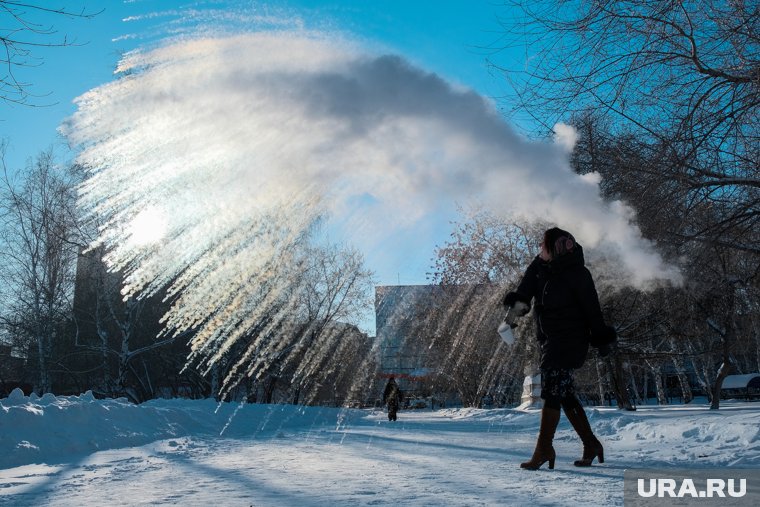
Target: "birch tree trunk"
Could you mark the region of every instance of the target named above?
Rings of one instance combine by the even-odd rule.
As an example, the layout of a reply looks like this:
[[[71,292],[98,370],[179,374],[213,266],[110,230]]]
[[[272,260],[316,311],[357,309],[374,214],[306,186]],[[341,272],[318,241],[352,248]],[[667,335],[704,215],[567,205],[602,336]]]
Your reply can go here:
[[[690,403],[693,399],[693,394],[691,388],[682,357],[680,356],[673,356],[672,360],[676,371],[681,389],[684,404]]]
[[[658,404],[663,405],[667,405],[668,403],[667,398],[662,380],[661,366],[655,363],[650,360],[645,360],[646,363],[654,379],[655,383]]]

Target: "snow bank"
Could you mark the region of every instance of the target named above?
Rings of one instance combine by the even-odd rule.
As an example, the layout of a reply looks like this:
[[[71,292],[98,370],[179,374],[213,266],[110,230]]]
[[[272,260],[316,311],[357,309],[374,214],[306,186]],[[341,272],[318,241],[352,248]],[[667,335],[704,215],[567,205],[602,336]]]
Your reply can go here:
[[[153,400],[136,406],[125,399],[96,400],[90,391],[79,396],[24,396],[21,390],[15,389],[8,398],[0,400],[0,469],[35,463],[55,463],[101,450],[138,446],[158,440],[190,435],[221,435],[232,438],[244,436],[269,436],[283,430],[296,428],[335,427],[345,423],[353,415],[363,416],[363,412],[330,408],[307,407],[286,405],[270,405],[218,403],[213,400]]]
[[[628,412],[606,407],[586,408],[587,414],[595,433],[607,450],[621,453],[628,460],[651,467],[686,467],[737,466],[741,468],[760,468],[760,403],[733,401],[722,401],[720,410],[710,410],[708,404],[697,402],[689,405],[641,406],[636,411]],[[537,432],[539,412],[533,409],[527,411],[507,409],[475,409],[467,408],[441,411],[446,417],[470,424],[487,424],[507,432],[531,434]],[[554,442],[576,445],[578,437],[563,414]]]
[[[240,439],[288,439],[294,434],[312,434],[338,430],[365,433],[387,422],[382,412],[370,410],[274,405],[217,403],[213,400],[155,400],[135,406],[124,399],[96,400],[90,392],[77,396],[25,396],[17,389],[6,399],[0,400],[0,469],[38,463],[52,464],[66,462],[102,450],[139,446],[160,440],[188,436]],[[617,461],[654,467],[663,466],[695,467],[718,466],[760,467],[760,403],[723,402],[719,411],[709,410],[706,404],[643,406],[633,413],[605,407],[587,408],[590,422],[609,455]],[[533,410],[459,408],[461,409],[402,411],[398,427],[414,433],[419,441],[440,432],[505,435],[531,446],[538,428],[539,411]],[[579,440],[563,415],[555,440],[555,447],[575,450]]]
[[[599,413],[590,413],[590,420],[597,434],[618,451],[623,451],[633,459],[645,463],[650,467],[676,465],[680,467],[737,466],[743,468],[754,468],[760,466],[760,407],[757,403],[731,402],[722,402],[720,411],[711,410],[706,406],[674,406],[642,408],[633,413],[627,412],[619,413],[614,417]]]

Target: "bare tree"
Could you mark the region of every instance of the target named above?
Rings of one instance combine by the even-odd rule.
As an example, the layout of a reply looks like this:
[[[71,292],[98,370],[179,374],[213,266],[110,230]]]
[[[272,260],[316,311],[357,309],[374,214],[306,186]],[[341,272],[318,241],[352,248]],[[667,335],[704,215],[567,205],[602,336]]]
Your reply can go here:
[[[428,354],[436,366],[432,391],[439,393],[455,391],[465,406],[479,406],[482,399],[486,394],[498,396],[514,390],[514,384],[522,384],[521,368],[525,357],[524,341],[520,340],[520,347],[507,347],[500,340],[496,330],[502,315],[501,306],[502,290],[498,285],[449,285],[437,287],[432,300],[433,306],[419,309],[422,313],[417,318],[421,328],[417,332],[416,345],[429,348]]]
[[[305,240],[289,264],[280,274],[284,281],[282,287],[266,303],[257,320],[225,353],[223,369],[224,378],[219,384],[221,398],[230,397],[239,386],[255,384],[263,388],[263,402],[273,402],[276,395],[281,398],[287,393],[291,402],[298,403],[312,403],[324,384],[343,376],[342,368],[351,368],[363,363],[362,359],[347,361],[347,354],[369,352],[357,340],[364,341],[363,334],[357,332],[355,325],[363,312],[371,308],[372,273],[366,269],[361,253],[353,249],[334,245],[315,244]]]
[[[527,223],[511,223],[507,220],[495,216],[484,210],[470,209],[460,209],[461,220],[456,224],[450,238],[445,244],[438,247],[432,273],[427,274],[434,283],[446,285],[467,284],[502,284],[513,281],[519,278],[539,248],[541,226]]]
[[[164,294],[160,293],[149,298],[130,297],[125,300],[121,293],[124,285],[122,273],[107,271],[102,247],[80,254],[78,260],[74,312],[77,328],[77,336],[70,350],[64,352],[70,355],[80,355],[79,362],[84,367],[97,368],[101,378],[89,377],[89,387],[107,396],[126,396],[137,403],[155,397],[157,356],[150,357],[146,363],[141,364],[137,362],[157,349],[162,349],[161,356],[178,355],[183,361],[187,351],[172,350],[175,340],[181,342],[183,337],[157,337],[161,330],[160,317],[169,304],[162,300]],[[73,357],[68,362],[77,363]],[[181,366],[170,369],[179,371]]]
[[[511,49],[524,48],[526,59],[518,64],[501,67],[517,91],[516,104],[548,126],[575,113],[591,111],[610,120],[613,133],[630,133],[643,141],[638,149],[650,150],[650,159],[659,158],[663,163],[640,168],[638,174],[661,174],[678,184],[687,215],[709,205],[715,211],[705,220],[678,231],[683,239],[719,244],[760,255],[758,236],[760,229],[760,130],[760,8],[756,2],[717,0],[694,2],[616,0],[517,0],[508,3],[522,10],[525,16],[513,16],[505,25]]]
[[[736,353],[744,344],[751,343],[751,325],[752,315],[758,303],[757,294],[752,290],[757,283],[757,266],[751,267],[754,263],[754,257],[747,252],[734,250],[718,245],[708,245],[694,264],[694,269],[699,271],[699,283],[695,283],[690,287],[695,311],[693,317],[696,326],[701,328],[709,362],[705,367],[712,377],[709,393],[712,409],[719,409],[722,384],[726,376],[737,371],[741,366],[736,357]]]
[[[372,272],[364,266],[364,259],[360,252],[352,248],[328,245],[308,247],[303,254],[305,270],[302,274],[299,294],[300,320],[303,325],[290,355],[293,372],[290,378],[294,391],[293,401],[297,403],[301,392],[306,392],[308,399],[316,394],[318,386],[335,373],[337,368],[346,367],[352,363],[336,364],[335,358],[345,354],[346,350],[354,350],[356,345],[347,342],[356,338],[356,333],[349,332],[345,325],[358,323],[362,313],[371,307]]]
[[[743,209],[746,203],[731,200],[736,194],[727,188],[724,195],[702,196],[695,194],[690,181],[674,177],[670,170],[681,163],[663,143],[640,138],[628,132],[616,132],[612,122],[592,113],[586,112],[573,118],[581,136],[573,156],[574,167],[581,173],[594,172],[602,175],[602,190],[608,198],[624,199],[637,210],[637,223],[648,237],[656,239],[661,250],[670,258],[679,259],[686,281],[684,286],[645,292],[625,290],[606,297],[616,309],[621,338],[619,353],[629,360],[646,361],[656,381],[664,364],[674,364],[685,399],[690,399],[688,380],[683,373],[683,359],[691,359],[703,385],[715,408],[719,405],[720,383],[734,366],[736,350],[747,350],[751,339],[751,310],[758,301],[753,289],[760,275],[760,256],[751,249],[725,245],[726,238],[735,238],[739,245],[755,242],[757,232],[746,230],[746,224],[736,218],[743,213],[747,224],[755,219]],[[722,224],[720,231],[706,232],[697,240],[693,234],[709,223]],[[658,392],[660,401],[666,397]]]
[[[44,48],[63,47],[75,45],[76,41],[65,35],[59,35],[54,25],[55,19],[66,18],[90,19],[103,11],[89,12],[83,7],[79,11],[63,7],[51,7],[40,1],[28,1],[0,0],[0,21],[2,25],[0,29],[0,78],[0,101],[22,104],[29,104],[30,95],[29,93],[30,83],[24,81],[19,75],[19,70],[41,65],[43,60],[34,51]]]
[[[38,374],[35,387],[38,392],[50,392],[51,385],[49,361],[53,342],[61,331],[63,322],[70,317],[77,247],[73,239],[76,231],[74,207],[74,183],[64,169],[56,166],[51,151],[42,154],[21,173],[19,182],[12,181],[3,161],[5,179],[2,198],[0,240],[2,244],[2,274],[6,305],[3,309],[3,322],[15,336],[26,338],[33,349],[26,351],[28,357],[36,357]]]
[[[438,367],[434,388],[437,392],[449,392],[452,386],[463,402],[469,405],[477,405],[485,394],[509,396],[515,389],[521,389],[524,376],[537,374],[537,353],[528,318],[519,329],[517,343],[512,347],[503,346],[495,330],[502,317],[501,298],[508,287],[517,283],[537,251],[542,225],[510,222],[481,210],[461,210],[463,219],[456,224],[450,239],[438,249],[431,281],[439,286],[434,303],[422,302],[417,318],[418,326],[409,336],[419,336],[417,346],[425,346]]]

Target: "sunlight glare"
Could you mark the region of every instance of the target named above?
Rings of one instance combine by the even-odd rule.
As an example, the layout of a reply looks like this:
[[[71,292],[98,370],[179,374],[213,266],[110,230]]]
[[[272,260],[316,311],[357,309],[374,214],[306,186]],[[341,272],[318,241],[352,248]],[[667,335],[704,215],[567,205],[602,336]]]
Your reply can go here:
[[[131,223],[129,231],[131,243],[135,246],[143,246],[153,244],[159,241],[166,235],[167,229],[167,221],[162,211],[155,207],[151,207],[143,210],[138,214]]]

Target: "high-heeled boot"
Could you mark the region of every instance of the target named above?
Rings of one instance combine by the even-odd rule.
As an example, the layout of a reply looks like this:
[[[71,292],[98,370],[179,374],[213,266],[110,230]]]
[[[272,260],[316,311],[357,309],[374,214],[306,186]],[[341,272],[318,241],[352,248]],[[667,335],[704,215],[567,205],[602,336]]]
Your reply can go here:
[[[583,455],[581,459],[574,462],[574,466],[583,467],[591,466],[594,458],[598,458],[598,463],[604,463],[604,450],[602,444],[594,435],[582,405],[577,407],[565,408],[565,413],[572,426],[581,439],[583,446]]]
[[[552,444],[555,432],[559,422],[561,410],[547,407],[543,407],[541,414],[541,419],[538,438],[533,455],[529,461],[521,463],[520,467],[525,469],[536,470],[540,468],[543,464],[548,461],[548,468],[553,470],[555,461],[556,454]]]

